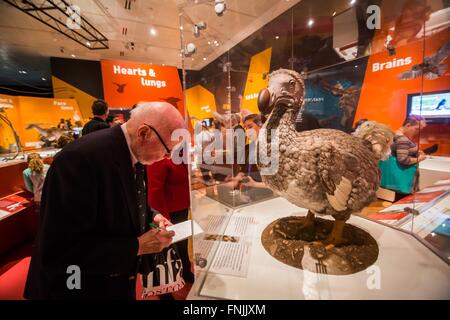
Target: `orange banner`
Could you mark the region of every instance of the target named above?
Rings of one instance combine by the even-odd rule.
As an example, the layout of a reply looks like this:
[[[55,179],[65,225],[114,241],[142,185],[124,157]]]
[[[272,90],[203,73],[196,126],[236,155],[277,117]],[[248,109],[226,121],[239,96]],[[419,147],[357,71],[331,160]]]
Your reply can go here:
[[[184,115],[183,95],[182,88],[177,68],[173,67],[123,61],[102,60],[101,63],[104,94],[105,99],[111,108],[130,108],[135,104],[141,101],[165,101],[175,106]]]
[[[3,108],[3,113],[12,123],[16,132],[19,135],[22,146],[26,148],[35,148],[41,145],[40,135],[44,131],[52,128],[56,128],[61,119],[71,120],[72,125],[81,120],[81,114],[76,100],[72,99],[60,99],[42,98],[18,96],[16,97],[5,95],[0,95],[0,108]],[[15,144],[14,137],[11,130],[3,123],[0,123],[0,146],[5,150],[11,149],[11,144]]]
[[[28,97],[19,97],[20,107],[20,112],[23,129],[21,137],[21,141],[24,147],[37,147],[41,144],[39,137],[42,129],[56,128],[61,119],[70,119],[73,125],[77,121],[81,120],[81,114],[76,100],[72,99],[55,99]]]
[[[22,128],[18,104],[19,106],[18,97],[0,94],[0,113],[5,117],[13,124],[14,128],[19,135],[18,129]],[[0,120],[0,150],[3,149],[3,153],[10,149],[14,149],[18,146],[15,146],[16,144],[13,132],[9,126],[4,122]]]
[[[387,124],[394,130],[398,129],[407,115],[407,100],[409,94],[426,93],[449,89],[450,75],[448,71],[433,80],[421,75],[406,77],[406,74],[421,64],[424,60],[433,57],[450,39],[450,33],[447,29],[425,39],[417,40],[396,48],[396,54],[391,57],[386,49],[369,57],[366,73],[355,118],[355,122],[359,119],[366,118]],[[439,154],[450,154],[449,125],[428,125],[421,135],[421,142],[425,144],[432,144],[437,143],[439,147]],[[444,60],[438,62],[443,65],[450,65],[450,59],[447,55]]]

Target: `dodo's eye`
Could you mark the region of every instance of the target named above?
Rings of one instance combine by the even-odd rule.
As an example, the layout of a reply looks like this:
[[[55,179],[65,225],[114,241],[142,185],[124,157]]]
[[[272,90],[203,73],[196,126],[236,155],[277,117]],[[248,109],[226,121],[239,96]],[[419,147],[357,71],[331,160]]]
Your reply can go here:
[[[296,85],[295,84],[295,79],[294,81],[293,79],[289,81],[289,84],[292,86]]]

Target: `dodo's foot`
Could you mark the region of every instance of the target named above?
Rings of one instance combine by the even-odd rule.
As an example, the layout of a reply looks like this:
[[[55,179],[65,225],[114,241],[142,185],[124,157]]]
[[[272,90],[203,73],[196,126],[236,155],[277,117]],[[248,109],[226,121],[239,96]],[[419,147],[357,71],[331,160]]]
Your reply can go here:
[[[326,239],[322,241],[318,241],[314,242],[314,245],[321,245],[325,246],[326,250],[330,250],[336,247],[348,244],[348,239],[344,238],[343,236],[343,232],[345,224],[345,221],[337,220],[336,220],[332,230],[330,234]]]
[[[282,230],[275,229],[274,231],[279,233],[284,237],[288,239],[295,240],[301,240],[309,242],[315,239],[316,230],[316,226],[313,212],[308,212],[308,215],[304,218],[292,217],[294,218],[285,220],[284,226],[281,227]]]
[[[305,219],[300,227],[300,229],[307,229],[314,228],[315,226],[314,214],[310,212],[309,211]]]
[[[311,233],[312,237],[315,233],[315,214],[310,211],[308,211],[308,213],[304,220],[300,223],[302,224],[298,226],[298,230],[303,233]]]

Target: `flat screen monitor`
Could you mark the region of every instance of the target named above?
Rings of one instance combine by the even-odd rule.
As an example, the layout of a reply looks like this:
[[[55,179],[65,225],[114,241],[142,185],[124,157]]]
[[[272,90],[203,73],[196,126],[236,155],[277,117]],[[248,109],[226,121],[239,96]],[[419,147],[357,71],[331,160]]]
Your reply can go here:
[[[412,94],[408,95],[408,109],[407,111],[408,115],[419,115],[425,118],[428,123],[441,123],[446,124],[450,123],[450,90],[442,91],[423,93]]]

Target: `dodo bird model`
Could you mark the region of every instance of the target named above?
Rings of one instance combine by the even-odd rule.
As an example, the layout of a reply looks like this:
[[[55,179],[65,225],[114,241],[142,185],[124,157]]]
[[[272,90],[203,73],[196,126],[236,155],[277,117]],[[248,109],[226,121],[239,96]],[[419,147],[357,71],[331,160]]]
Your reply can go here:
[[[354,136],[334,129],[316,129],[297,132],[295,128],[295,121],[298,113],[303,112],[305,86],[300,74],[292,70],[280,69],[272,73],[269,77],[268,88],[261,91],[258,98],[259,111],[269,116],[263,127],[268,134],[260,134],[258,144],[263,148],[267,148],[273,141],[271,132],[275,130],[278,137],[279,162],[278,171],[273,174],[262,176],[263,181],[275,192],[297,206],[309,209],[303,228],[313,228],[315,215],[331,215],[335,220],[333,228],[327,239],[320,242],[328,247],[346,245],[343,235],[344,226],[351,214],[357,212],[374,200],[376,191],[379,187],[380,175],[377,162],[389,154],[393,136],[392,131],[385,125],[370,121],[363,124]],[[263,169],[263,163],[257,163]]]

